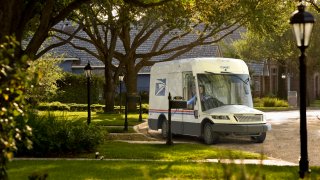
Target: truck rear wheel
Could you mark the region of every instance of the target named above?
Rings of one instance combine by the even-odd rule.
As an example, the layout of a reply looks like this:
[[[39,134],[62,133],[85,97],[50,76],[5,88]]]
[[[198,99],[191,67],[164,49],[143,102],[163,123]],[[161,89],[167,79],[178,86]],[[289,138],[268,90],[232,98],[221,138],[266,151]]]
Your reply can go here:
[[[163,120],[161,125],[162,131],[161,129],[162,132],[161,133],[163,138],[167,138],[167,133],[168,133],[167,129],[168,131],[167,122],[166,120]]]
[[[203,137],[204,143],[209,145],[212,144],[216,144],[219,140],[219,135],[212,130],[213,128],[212,129],[212,124],[210,123],[206,123],[204,126],[203,133]]]
[[[259,136],[251,136],[251,140],[256,143],[263,143],[266,137],[266,132],[262,132]]]

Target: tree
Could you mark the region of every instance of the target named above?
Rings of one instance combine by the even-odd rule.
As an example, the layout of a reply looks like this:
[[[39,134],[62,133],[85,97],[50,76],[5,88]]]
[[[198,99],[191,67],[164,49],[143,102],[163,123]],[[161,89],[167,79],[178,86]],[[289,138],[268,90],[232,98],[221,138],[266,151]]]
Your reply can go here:
[[[28,58],[25,56],[19,59],[15,58],[14,53],[15,49],[18,45],[18,42],[13,38],[6,38],[8,42],[3,42],[0,46],[0,57],[1,61],[0,68],[0,114],[0,151],[1,149],[0,158],[0,179],[7,179],[6,169],[6,165],[9,160],[13,157],[13,153],[17,148],[17,141],[22,141],[27,144],[28,147],[30,147],[31,143],[28,137],[31,133],[31,128],[25,124],[25,121],[17,121],[18,118],[22,116],[26,116],[25,111],[27,104],[24,98],[24,94],[29,85],[30,80],[26,73],[27,66],[26,65]]]
[[[76,48],[84,50],[98,59],[105,63],[106,89],[107,93],[106,100],[110,105],[108,110],[113,109],[113,95],[115,86],[113,85],[117,80],[120,70],[125,69],[126,77],[126,86],[128,94],[136,94],[136,86],[137,74],[142,67],[152,65],[156,62],[161,61],[171,61],[198,46],[215,44],[236,30],[240,27],[245,26],[260,33],[264,33],[269,30],[272,31],[281,27],[280,21],[284,19],[285,7],[277,1],[250,1],[243,0],[235,2],[230,0],[226,0],[222,2],[213,0],[209,1],[171,1],[167,2],[162,5],[149,8],[142,8],[128,5],[120,1],[102,1],[106,4],[102,6],[91,6],[80,12],[86,14],[78,14],[74,20],[84,29],[89,38],[84,38],[80,36],[74,36],[75,39],[90,43],[95,47],[96,51],[92,51],[84,46],[80,46],[71,41],[68,42]],[[71,35],[62,31],[56,30],[60,33]],[[58,36],[63,41],[69,41]],[[149,49],[145,48],[148,43]]]
[[[279,74],[286,73],[286,68],[292,67],[294,68],[299,66],[291,65],[297,63],[297,60],[295,60],[296,54],[296,48],[293,42],[293,37],[291,29],[287,29],[282,35],[274,34],[274,36],[260,37],[255,34],[251,32],[247,32],[244,39],[237,41],[233,44],[238,55],[241,58],[249,62],[262,62],[266,60],[269,62],[277,63],[279,68],[278,72]],[[276,92],[279,97],[286,99],[285,83],[278,83],[280,91]],[[281,76],[278,76],[278,82],[282,82]],[[297,71],[297,69],[292,69],[289,71]]]
[[[72,11],[80,7],[82,3],[89,2],[89,0],[75,0],[71,1],[63,0],[32,1],[12,1],[0,0],[1,7],[0,8],[1,15],[0,18],[0,43],[4,42],[6,36],[15,36],[17,41],[20,43],[15,53],[19,58],[25,54],[32,58],[37,54],[38,50],[47,37],[50,29],[59,22],[66,18]],[[23,43],[22,43],[25,38],[30,38]],[[24,47],[20,46],[21,44],[25,44]]]
[[[298,58],[300,53],[296,45],[296,41],[292,32],[290,24],[286,22],[286,28],[283,32],[270,34],[263,36],[258,35],[250,31],[246,33],[245,38],[236,42],[233,44],[236,50],[237,54],[243,59],[248,61],[255,60],[261,61],[267,59],[276,63],[279,65],[279,74],[285,73],[285,67],[289,68],[291,73],[299,71],[299,65]],[[313,88],[310,87],[312,83],[312,77],[315,72],[319,70],[319,62],[318,58],[320,52],[317,45],[320,37],[317,33],[313,33],[311,40],[310,46],[307,50],[307,60],[308,84],[310,88],[308,88],[309,91],[308,96],[310,96]],[[315,22],[313,32],[317,32],[320,27],[317,22],[316,24]],[[283,83],[279,83],[279,85],[284,87],[278,89],[285,89]],[[280,91],[278,95],[285,97]],[[296,7],[293,6],[291,11],[293,12]],[[315,15],[316,19],[320,15]],[[310,99],[310,97],[307,98]]]
[[[57,84],[57,80],[61,79],[63,78],[65,74],[63,70],[58,66],[61,62],[61,60],[55,57],[54,58],[52,54],[48,54],[34,61],[30,62],[30,66],[27,71],[29,77],[33,77],[36,73],[36,77],[32,82],[32,86],[28,89],[27,94],[27,98],[30,100],[28,101],[34,103],[32,104],[37,104],[38,102],[42,102],[47,101],[55,95],[56,95],[58,89]]]
[[[17,126],[24,123],[15,119],[16,117],[24,115],[26,108],[24,98],[28,84],[25,73],[27,68],[27,55],[31,61],[35,59],[39,49],[47,37],[50,29],[59,22],[65,19],[73,10],[77,9],[84,3],[90,2],[90,0],[53,0],[39,1],[23,0],[17,1],[0,0],[0,70],[0,95],[0,130],[1,136],[0,148],[1,152],[0,157],[0,179],[7,179],[6,170],[6,164],[9,159],[13,157],[13,152],[16,148],[15,141],[20,139],[27,138],[23,135],[31,134],[31,130],[25,125]],[[155,1],[134,0],[133,3],[141,5],[154,5],[162,3],[162,1]]]

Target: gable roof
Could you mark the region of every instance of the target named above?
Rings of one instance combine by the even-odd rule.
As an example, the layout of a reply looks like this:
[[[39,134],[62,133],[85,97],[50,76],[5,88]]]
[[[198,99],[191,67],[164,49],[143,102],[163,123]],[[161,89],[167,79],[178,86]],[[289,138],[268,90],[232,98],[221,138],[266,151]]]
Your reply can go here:
[[[63,55],[67,58],[77,58],[81,60],[76,66],[85,66],[89,62],[94,66],[99,66],[103,67],[105,65],[101,61],[86,52],[82,50],[77,49],[66,43],[65,45],[55,48],[50,51],[51,52],[58,55]],[[221,57],[222,55],[218,45],[216,44],[212,44],[206,45],[197,46],[185,53],[179,56],[177,59],[187,58],[204,57]],[[150,36],[137,50],[137,53],[144,53],[149,52],[157,38],[161,32],[159,31]],[[195,34],[190,34],[176,41],[173,41],[170,45],[170,47],[175,47],[182,44],[188,44],[194,40],[198,36]],[[78,40],[79,39],[73,39],[72,42],[78,46],[81,46],[89,49],[94,52],[96,52],[95,47],[91,44],[87,42]],[[74,31],[74,27],[69,25],[70,23],[66,24],[66,22],[61,22],[55,27],[70,32]],[[159,61],[164,60],[169,58],[173,54],[171,53],[152,57],[152,61]],[[230,35],[229,39],[240,38],[240,31],[236,31]],[[124,51],[121,41],[118,41],[116,49],[121,52],[125,52]],[[140,73],[147,73],[151,70],[149,67],[145,67],[140,70],[139,74]],[[81,37],[88,38],[87,34],[82,30],[77,33]],[[138,32],[137,28],[133,28],[130,32],[131,36],[135,36]],[[166,37],[164,41],[165,42],[171,37]],[[117,60],[113,63],[117,64]]]

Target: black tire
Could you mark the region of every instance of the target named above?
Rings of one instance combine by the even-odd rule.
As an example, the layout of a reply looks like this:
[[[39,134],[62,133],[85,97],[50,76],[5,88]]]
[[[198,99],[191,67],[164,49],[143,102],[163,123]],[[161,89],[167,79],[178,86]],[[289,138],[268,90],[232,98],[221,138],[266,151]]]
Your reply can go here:
[[[167,122],[166,120],[162,120],[161,127],[161,133],[163,138],[167,138],[168,133],[168,129]]]
[[[251,140],[255,143],[263,143],[266,137],[266,132],[262,132],[259,136],[251,136]]]
[[[214,126],[210,123],[206,123],[203,128],[203,137],[204,143],[210,145],[210,144],[214,144],[218,143],[219,139],[219,135],[212,130],[213,129],[212,126]]]

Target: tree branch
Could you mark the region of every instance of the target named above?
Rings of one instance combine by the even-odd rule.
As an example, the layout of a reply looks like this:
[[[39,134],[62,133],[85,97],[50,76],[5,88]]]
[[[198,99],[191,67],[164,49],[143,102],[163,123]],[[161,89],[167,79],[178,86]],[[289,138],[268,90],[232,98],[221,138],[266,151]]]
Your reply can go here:
[[[37,59],[39,58],[47,52],[52,49],[66,44],[72,40],[75,36],[75,35],[83,28],[79,25],[77,29],[65,40],[58,43],[52,44],[47,47],[39,52],[39,53],[36,54],[35,57]],[[52,37],[56,37],[58,36],[54,36]]]
[[[82,4],[90,2],[92,0],[75,0],[69,4],[68,5],[67,7],[66,7],[61,11],[60,12],[54,19],[53,17],[52,23],[53,21],[53,25],[55,25],[66,18],[70,13],[70,12],[74,11],[74,10],[79,8]]]
[[[320,13],[320,8],[319,7],[314,0],[309,0],[311,1],[306,1],[308,2],[312,5],[317,12]]]
[[[158,2],[145,3],[139,0],[124,0],[125,3],[132,5],[141,7],[146,8],[155,6],[159,6],[174,0],[162,0]]]

